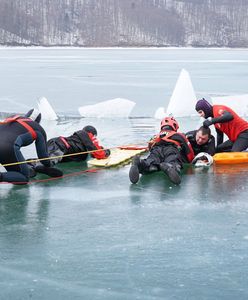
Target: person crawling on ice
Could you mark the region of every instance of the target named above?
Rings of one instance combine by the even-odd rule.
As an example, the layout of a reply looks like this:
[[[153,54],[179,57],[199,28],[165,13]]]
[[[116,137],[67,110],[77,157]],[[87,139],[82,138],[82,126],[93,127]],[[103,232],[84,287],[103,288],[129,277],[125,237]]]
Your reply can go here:
[[[0,172],[0,182],[6,182],[24,184],[28,183],[31,176],[29,167],[27,163],[20,163],[25,161],[20,149],[31,144],[35,141],[36,151],[39,159],[43,159],[48,157],[47,146],[46,141],[47,139],[45,131],[39,123],[41,119],[41,114],[38,115],[34,121],[30,117],[33,111],[32,109],[23,117],[17,115],[6,119],[0,123],[0,133],[1,137],[0,142],[0,164],[5,165],[6,172]],[[52,168],[49,160],[41,160],[40,166],[37,171],[41,170],[42,173],[52,177],[59,177],[63,175],[62,171],[56,168]]]
[[[208,101],[203,98],[203,99],[197,101],[195,109],[199,114],[202,117],[206,119],[203,123],[203,126],[207,128],[212,125],[214,125],[217,133],[217,147],[216,152],[226,152],[224,151],[238,152],[246,150],[248,147],[248,122],[240,117],[230,108],[226,106],[222,105],[211,105]],[[224,134],[226,134],[229,139],[223,143]]]
[[[215,153],[215,138],[212,134],[211,136],[211,132],[210,128],[206,128],[202,126],[197,130],[190,131],[186,133],[186,136],[190,143],[193,149],[194,153],[195,156],[202,152],[210,154],[212,157]]]
[[[134,184],[138,182],[139,178],[139,174],[143,174],[155,171],[163,171],[169,178],[171,182],[177,185],[181,183],[181,170],[184,162],[189,163],[193,160],[194,156],[193,150],[188,140],[184,134],[178,132],[179,126],[177,121],[172,117],[165,117],[161,122],[161,131],[150,140],[149,145],[150,152],[147,158],[141,160],[138,156],[134,157],[129,173],[130,181]]]
[[[49,139],[47,143],[48,147],[48,153],[51,160],[51,164],[54,165],[58,163],[65,162],[73,161],[78,162],[85,161],[88,156],[88,151],[93,151],[89,153],[93,158],[99,159],[103,159],[107,158],[110,154],[110,150],[108,149],[104,150],[104,148],[100,144],[97,138],[97,131],[95,127],[88,125],[81,130],[74,132],[71,136],[65,137],[61,136]],[[31,163],[35,171],[38,164],[34,163],[35,164]],[[77,153],[81,153],[82,154],[77,154]],[[87,152],[83,153],[80,152]]]

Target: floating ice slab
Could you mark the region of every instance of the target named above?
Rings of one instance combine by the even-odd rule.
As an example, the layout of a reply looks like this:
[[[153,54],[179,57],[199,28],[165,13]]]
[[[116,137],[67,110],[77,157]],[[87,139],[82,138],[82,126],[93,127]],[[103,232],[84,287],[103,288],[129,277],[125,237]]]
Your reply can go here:
[[[214,104],[224,105],[229,107],[235,111],[235,112],[241,116],[248,116],[248,94],[244,94],[242,95],[224,96],[215,97],[211,97],[213,105]]]
[[[183,117],[187,116],[196,115],[195,109],[195,105],[197,100],[196,96],[190,77],[189,73],[184,69],[182,69],[171,97],[166,112],[167,115],[171,114],[176,117]]]
[[[164,113],[161,107],[156,110],[154,117],[157,118],[161,118],[164,116],[172,115],[175,117],[184,117],[189,116],[196,115],[195,109],[195,105],[197,100],[196,96],[190,77],[189,73],[184,69],[182,69],[179,76],[174,89],[167,108],[165,112]]]
[[[164,110],[164,107],[159,107],[156,111],[154,115],[155,120],[156,119],[160,119],[164,118],[166,114]]]
[[[120,117],[125,118],[129,116],[136,103],[127,99],[120,98],[116,98],[114,99],[105,101],[92,105],[83,106],[78,108],[80,115],[84,117],[94,117],[103,118]]]
[[[38,109],[40,112],[42,116],[42,119],[47,120],[57,120],[58,118],[54,110],[51,105],[45,97],[43,97],[39,99],[38,104]]]

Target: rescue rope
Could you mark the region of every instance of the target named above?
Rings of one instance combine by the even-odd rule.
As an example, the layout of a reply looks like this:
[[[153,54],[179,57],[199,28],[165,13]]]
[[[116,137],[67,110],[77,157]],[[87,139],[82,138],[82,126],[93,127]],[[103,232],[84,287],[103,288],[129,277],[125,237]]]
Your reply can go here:
[[[104,149],[100,149],[88,151],[80,152],[69,154],[54,156],[43,158],[38,159],[40,158],[30,160],[26,160],[21,162],[17,162],[5,164],[2,164],[3,167],[17,165],[21,164],[37,162],[46,160],[50,160],[58,158],[62,158],[66,157],[75,156],[83,154],[87,154],[89,153],[101,151],[113,149],[111,148],[106,148]]]
[[[132,144],[128,145],[118,146],[116,147],[106,148],[94,150],[80,152],[69,154],[60,155],[56,156],[52,156],[44,158],[40,158],[29,160],[25,160],[20,162],[16,162],[12,163],[2,164],[3,167],[10,166],[18,165],[28,163],[33,163],[42,161],[47,160],[52,160],[58,158],[62,158],[86,154],[94,153],[100,151],[111,150],[117,148],[129,150],[127,149],[130,147],[130,150],[135,148],[131,148],[134,145]],[[140,146],[137,146],[137,149],[140,149]],[[143,148],[145,149],[146,147],[144,146]]]
[[[101,169],[89,169],[87,170],[86,170],[70,173],[64,175],[59,177],[46,178],[46,179],[33,180],[26,182],[0,182],[0,184],[9,184],[20,185],[24,185],[43,182],[48,182],[60,179],[67,177],[71,177],[79,175],[85,173],[95,173],[99,171]]]

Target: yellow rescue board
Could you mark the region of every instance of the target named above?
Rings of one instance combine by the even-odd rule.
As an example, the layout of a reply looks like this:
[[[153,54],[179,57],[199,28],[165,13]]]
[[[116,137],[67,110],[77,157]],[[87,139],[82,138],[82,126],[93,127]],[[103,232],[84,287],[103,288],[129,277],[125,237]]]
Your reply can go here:
[[[92,166],[101,167],[109,167],[116,166],[125,162],[129,160],[136,155],[140,154],[146,151],[146,149],[134,149],[136,150],[131,149],[127,149],[113,148],[115,149],[111,149],[111,153],[109,157],[105,159],[92,159],[88,161],[88,164]]]
[[[218,153],[213,156],[214,162],[217,164],[235,164],[244,163],[248,163],[248,152],[226,152],[224,153]]]

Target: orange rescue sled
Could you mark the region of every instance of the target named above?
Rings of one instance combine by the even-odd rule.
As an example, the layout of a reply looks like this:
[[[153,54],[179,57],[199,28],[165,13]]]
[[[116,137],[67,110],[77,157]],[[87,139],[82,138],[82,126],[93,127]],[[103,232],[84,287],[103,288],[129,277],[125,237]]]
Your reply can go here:
[[[247,151],[245,152],[232,152],[218,153],[213,156],[214,162],[217,164],[233,164],[248,163],[248,153]]]

